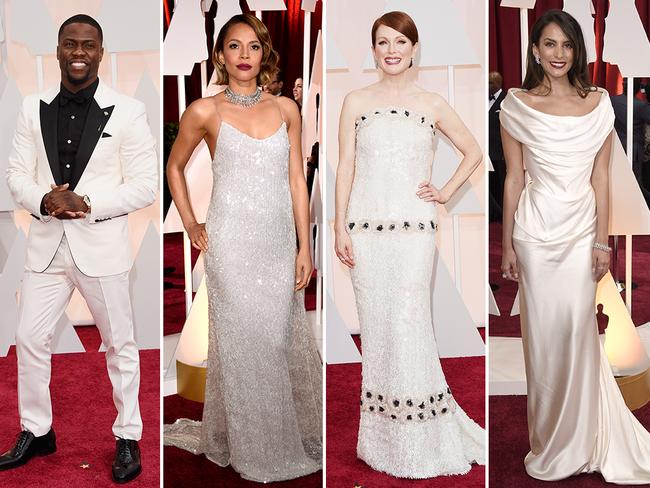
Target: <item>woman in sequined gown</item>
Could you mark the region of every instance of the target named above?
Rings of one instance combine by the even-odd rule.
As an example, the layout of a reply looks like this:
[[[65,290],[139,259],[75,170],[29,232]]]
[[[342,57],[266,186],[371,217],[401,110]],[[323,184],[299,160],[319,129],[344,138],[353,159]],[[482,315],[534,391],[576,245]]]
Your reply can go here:
[[[381,82],[347,94],[340,116],[339,149],[336,189],[335,247],[338,258],[351,269],[363,344],[361,406],[357,456],[374,469],[404,478],[422,478],[467,473],[474,462],[484,465],[484,430],[466,415],[454,399],[441,368],[431,317],[431,281],[436,250],[435,239],[437,228],[436,204],[445,203],[481,163],[481,152],[475,140],[454,111],[440,96],[424,91],[411,81],[407,73],[418,46],[417,30],[411,18],[403,12],[390,12],[377,19],[371,32],[375,61],[383,76]],[[442,131],[464,156],[455,174],[443,188],[437,190],[430,182],[436,129]]]
[[[294,101],[261,93],[259,86],[269,82],[276,70],[277,56],[271,45],[268,31],[258,19],[249,15],[237,15],[224,25],[215,44],[214,59],[219,84],[229,84],[226,92],[194,102],[183,115],[178,136],[170,154],[167,171],[171,192],[193,246],[204,251],[209,307],[209,344],[203,422],[182,419],[165,428],[165,443],[199,453],[221,466],[231,465],[244,478],[260,482],[287,480],[318,471],[321,467],[321,362],[305,315],[303,289],[307,286],[311,273],[308,199],[300,149],[301,119]],[[213,189],[205,226],[197,223],[189,201],[183,171],[196,145],[204,139],[213,155]],[[296,252],[296,233],[299,244]]]
[[[650,435],[628,409],[616,383],[598,334],[595,306],[597,283],[608,271],[609,171],[614,113],[607,91],[591,86],[584,42],[578,21],[558,9],[543,14],[532,28],[528,50],[527,72],[522,89],[510,89],[501,106],[502,141],[508,170],[505,184],[502,263],[503,277],[519,283],[520,313],[527,383],[528,426],[530,449],[524,460],[526,472],[534,478],[552,482],[586,472],[600,472],[606,481],[625,485],[650,483]]]

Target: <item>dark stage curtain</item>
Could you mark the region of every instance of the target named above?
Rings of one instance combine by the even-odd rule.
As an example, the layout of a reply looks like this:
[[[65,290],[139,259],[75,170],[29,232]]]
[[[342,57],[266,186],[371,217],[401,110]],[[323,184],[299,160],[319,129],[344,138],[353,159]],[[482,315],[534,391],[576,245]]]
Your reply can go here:
[[[521,86],[521,65],[519,9],[499,7],[500,0],[490,0],[489,7],[489,65],[490,71],[499,71],[503,76],[505,89]],[[606,89],[612,94],[622,93],[622,80],[618,67],[602,61],[602,54],[605,25],[605,21],[609,8],[609,0],[593,0],[595,11],[595,24],[597,61],[589,66],[593,83]],[[529,30],[544,11],[555,8],[561,9],[563,5],[563,0],[537,0],[535,8],[528,10]],[[646,0],[635,0],[636,7],[646,32],[650,34],[650,2]],[[629,47],[634,50],[634,45]]]

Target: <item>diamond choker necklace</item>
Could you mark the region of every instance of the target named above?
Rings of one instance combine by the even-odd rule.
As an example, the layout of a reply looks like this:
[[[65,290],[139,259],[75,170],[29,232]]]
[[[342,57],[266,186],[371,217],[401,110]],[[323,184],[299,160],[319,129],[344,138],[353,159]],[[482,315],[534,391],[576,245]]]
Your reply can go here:
[[[231,103],[239,105],[245,107],[251,107],[257,104],[261,99],[262,91],[260,87],[257,87],[255,92],[249,95],[243,94],[238,94],[234,92],[228,86],[225,91],[225,99]]]

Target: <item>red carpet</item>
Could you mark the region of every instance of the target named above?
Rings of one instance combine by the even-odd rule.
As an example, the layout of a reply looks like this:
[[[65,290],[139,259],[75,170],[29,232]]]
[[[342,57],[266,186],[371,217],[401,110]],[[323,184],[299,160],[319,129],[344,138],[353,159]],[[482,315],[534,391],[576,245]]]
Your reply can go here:
[[[222,468],[208,460],[203,456],[197,456],[177,448],[166,446],[164,450],[164,486],[170,488],[181,487],[201,487],[205,486],[235,488],[258,488],[264,485],[242,479],[237,472],[230,467]],[[182,417],[201,420],[203,404],[184,399],[176,395],[164,397],[164,414],[163,419],[165,423],[171,423]],[[272,483],[273,488],[317,488],[322,487],[322,471],[311,475],[294,480],[284,482]],[[209,484],[204,480],[210,480]],[[337,485],[329,485],[333,488]]]
[[[489,223],[489,283],[499,287],[496,291],[492,290],[502,316],[489,315],[490,336],[521,337],[519,319],[519,315],[510,318],[510,314],[517,290],[517,283],[503,279],[501,275],[501,237],[502,227],[500,223]],[[632,291],[632,319],[637,326],[642,325],[650,321],[650,236],[634,236],[633,241],[633,257],[632,261],[633,269],[633,282],[639,286]],[[625,237],[620,237],[619,242],[619,255],[618,259],[619,279],[625,281]],[[600,324],[602,329],[605,324]]]
[[[173,268],[172,272],[164,275],[164,293],[163,298],[164,302],[163,335],[167,335],[180,332],[185,322],[185,308],[183,262],[182,233],[166,233],[163,238],[164,268]],[[305,293],[305,306],[307,310],[315,310],[316,304],[316,275],[315,273]],[[199,255],[198,251],[192,247],[192,265],[193,267]]]
[[[557,482],[544,482],[531,478],[526,474],[523,463],[523,459],[529,450],[526,414],[526,396],[491,396],[489,400],[490,423],[489,448],[489,481],[491,487],[508,488],[548,487],[577,488],[615,486],[605,483],[601,475],[597,473],[581,475]],[[634,412],[639,420],[646,428],[650,427],[650,404]]]
[[[51,389],[54,417],[53,426],[57,436],[57,452],[51,456],[35,458],[25,466],[9,471],[0,472],[0,486],[5,487],[116,487],[111,478],[111,465],[114,457],[115,443],[111,428],[116,415],[103,352],[88,352],[80,354],[53,354]],[[143,473],[127,486],[134,487],[158,487],[160,482],[160,452],[159,448],[160,394],[159,350],[140,351],[141,371],[140,405],[144,426],[143,438],[140,444],[143,467]],[[0,358],[0,394],[4,422],[0,432],[0,451],[4,452],[13,445],[20,430],[17,402],[17,380],[15,346],[6,358]],[[76,330],[87,351],[98,351],[101,341],[96,327],[77,327]],[[85,469],[81,468],[82,463],[90,466]]]
[[[448,476],[424,480],[411,480],[396,478],[373,470],[356,456],[356,450],[359,416],[359,394],[361,386],[361,364],[327,365],[326,411],[327,439],[327,488],[354,488],[356,482],[365,488],[390,488],[485,487],[485,467],[474,465],[466,476]],[[485,426],[485,361],[483,357],[443,359],[442,364],[447,380],[459,403],[469,416],[481,425]],[[355,336],[357,344],[359,336]]]

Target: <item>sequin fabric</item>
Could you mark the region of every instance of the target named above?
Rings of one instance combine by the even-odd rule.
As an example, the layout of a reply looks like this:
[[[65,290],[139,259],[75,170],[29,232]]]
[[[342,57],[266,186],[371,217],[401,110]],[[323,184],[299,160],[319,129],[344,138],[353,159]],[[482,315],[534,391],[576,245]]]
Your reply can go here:
[[[436,232],[419,230],[408,232],[350,231],[355,261],[351,274],[355,293],[363,346],[361,408],[357,455],[374,469],[404,478],[421,478],[468,473],[473,462],[485,464],[484,430],[466,415],[452,397],[439,361],[431,315],[431,284],[436,252]],[[373,111],[358,118],[356,129],[356,168],[348,209],[347,223],[372,222],[437,222],[436,205],[418,199],[416,193],[419,183],[430,180],[435,138],[433,126],[426,117],[404,108],[390,107]]]
[[[213,169],[214,183],[206,224],[209,246],[205,261],[209,307],[209,340],[206,392],[202,423],[184,419],[165,427],[164,443],[204,455],[220,466],[232,465],[245,479],[261,482],[287,480],[318,471],[322,465],[322,366],[311,330],[306,320],[303,292],[294,293],[296,238],[288,176],[289,143],[284,123],[271,137],[263,139],[252,138],[224,122],[219,132]]]

